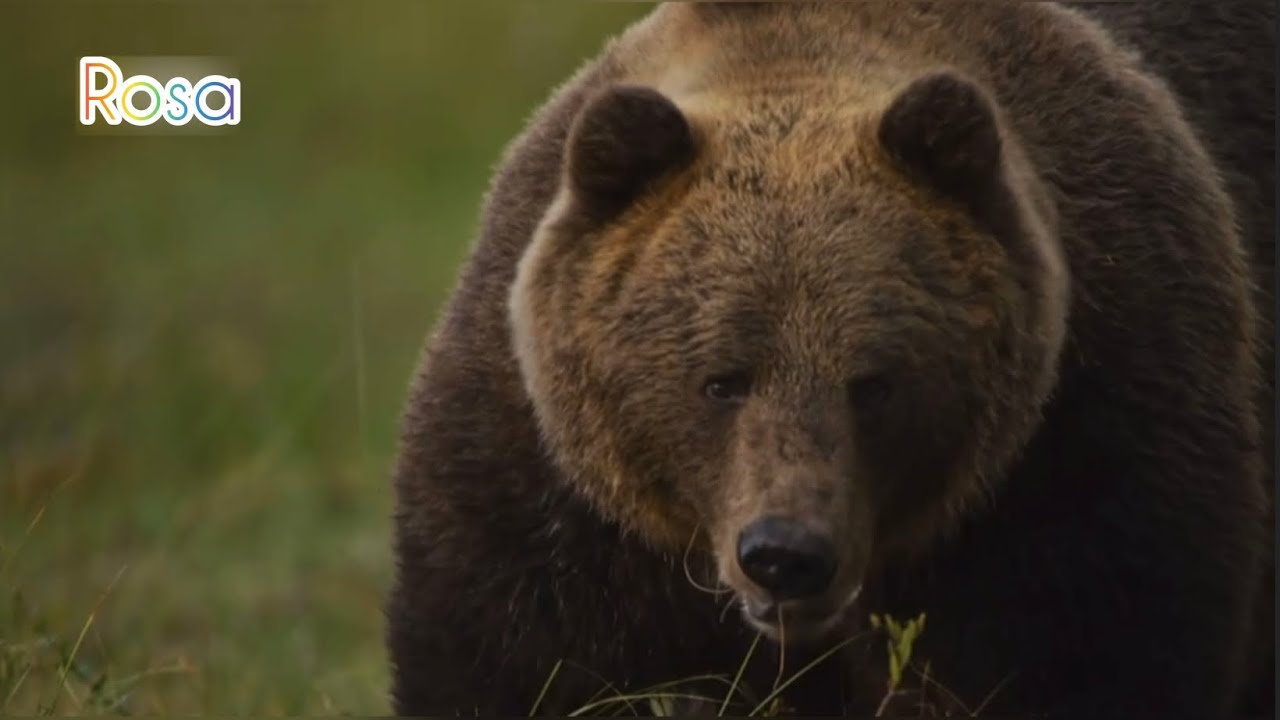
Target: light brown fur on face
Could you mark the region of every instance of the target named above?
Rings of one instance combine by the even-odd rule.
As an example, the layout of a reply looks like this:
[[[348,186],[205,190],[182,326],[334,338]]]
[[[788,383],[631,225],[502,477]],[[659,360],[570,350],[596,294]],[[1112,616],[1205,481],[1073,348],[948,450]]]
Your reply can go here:
[[[1014,138],[1007,135],[984,93],[949,66],[907,75],[899,64],[878,69],[873,45],[857,83],[831,82],[819,68],[782,61],[744,76],[719,76],[712,91],[697,91],[698,68],[684,69],[678,107],[694,146],[693,158],[654,159],[631,202],[598,210],[592,183],[575,177],[571,159],[561,189],[520,263],[510,299],[514,346],[541,428],[556,461],[598,509],[656,547],[676,551],[703,527],[723,580],[747,600],[760,592],[740,571],[733,551],[741,528],[767,512],[795,517],[834,539],[840,568],[829,592],[804,611],[834,618],[874,566],[923,551],[984,494],[1032,431],[1053,382],[1066,322],[1066,280],[1050,209]],[[930,125],[953,105],[991,131],[993,163],[965,182],[993,188],[981,196],[932,184],[951,168],[915,168],[894,143],[933,147],[953,140],[928,137]],[[610,114],[606,89],[569,134],[570,158],[613,147],[591,172],[598,185],[613,187],[607,160],[637,143],[662,146],[661,132],[619,118],[616,140],[598,139]],[[700,390],[708,378],[735,371],[751,376],[751,390],[741,407],[728,411],[708,402]],[[882,411],[859,414],[849,398],[851,383],[870,373],[888,373],[894,394]],[[931,77],[951,81],[977,103],[971,108],[924,87]],[[961,162],[972,139],[958,138]],[[916,109],[912,98],[943,104]]]

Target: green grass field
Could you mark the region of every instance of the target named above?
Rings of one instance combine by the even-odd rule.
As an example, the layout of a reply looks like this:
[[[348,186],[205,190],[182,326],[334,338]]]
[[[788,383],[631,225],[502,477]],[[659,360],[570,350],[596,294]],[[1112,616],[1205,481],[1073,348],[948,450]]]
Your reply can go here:
[[[483,191],[501,150],[541,100],[612,34],[648,8],[640,5],[422,2],[97,3],[33,0],[0,6],[0,340],[0,714],[183,714],[386,713],[381,601],[389,574],[389,477],[400,405],[412,366],[474,232]],[[81,133],[76,124],[76,61],[84,55],[215,55],[233,62],[243,85],[242,124],[214,135],[106,135]]]

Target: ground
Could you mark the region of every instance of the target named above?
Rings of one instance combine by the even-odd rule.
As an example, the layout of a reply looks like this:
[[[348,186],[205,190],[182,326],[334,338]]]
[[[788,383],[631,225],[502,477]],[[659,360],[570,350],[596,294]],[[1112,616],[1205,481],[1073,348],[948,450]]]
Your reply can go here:
[[[62,8],[31,0],[0,7],[0,82],[8,94],[0,118],[0,603],[0,714],[121,712],[162,714],[386,713],[387,672],[382,639],[382,594],[390,574],[388,477],[400,404],[417,352],[469,243],[491,167],[531,110],[611,33],[647,10],[646,6],[382,2],[249,5],[221,13],[214,3],[163,5],[113,2]],[[116,137],[82,134],[74,123],[74,67],[81,55],[222,55],[235,63],[244,88],[242,125],[207,137]]]

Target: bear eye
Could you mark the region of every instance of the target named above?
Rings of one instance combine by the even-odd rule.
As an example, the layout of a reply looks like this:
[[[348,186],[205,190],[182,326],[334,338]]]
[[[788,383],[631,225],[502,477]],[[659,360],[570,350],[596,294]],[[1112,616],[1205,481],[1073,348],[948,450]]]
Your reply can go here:
[[[703,386],[703,393],[708,399],[718,403],[728,403],[737,404],[742,402],[749,393],[751,385],[751,378],[745,373],[731,373],[711,377],[707,379]]]
[[[876,373],[857,377],[850,381],[848,387],[848,399],[855,409],[862,411],[870,411],[882,406],[891,396],[893,392],[892,384],[887,375]]]

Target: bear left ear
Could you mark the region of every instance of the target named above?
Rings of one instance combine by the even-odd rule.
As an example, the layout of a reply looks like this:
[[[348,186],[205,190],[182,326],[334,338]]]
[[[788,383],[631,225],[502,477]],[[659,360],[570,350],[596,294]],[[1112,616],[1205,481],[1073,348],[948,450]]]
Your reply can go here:
[[[881,117],[878,132],[879,141],[892,157],[912,174],[942,193],[972,206],[981,203],[1001,172],[1001,138],[993,107],[984,92],[973,83],[949,72],[941,71],[918,78],[898,94]]]
[[[684,115],[671,100],[656,90],[644,86],[618,85],[607,89],[588,101],[572,127],[567,142],[566,168],[568,183],[579,208],[598,221],[609,219],[623,211],[659,178],[689,163],[695,155],[694,135]]]

